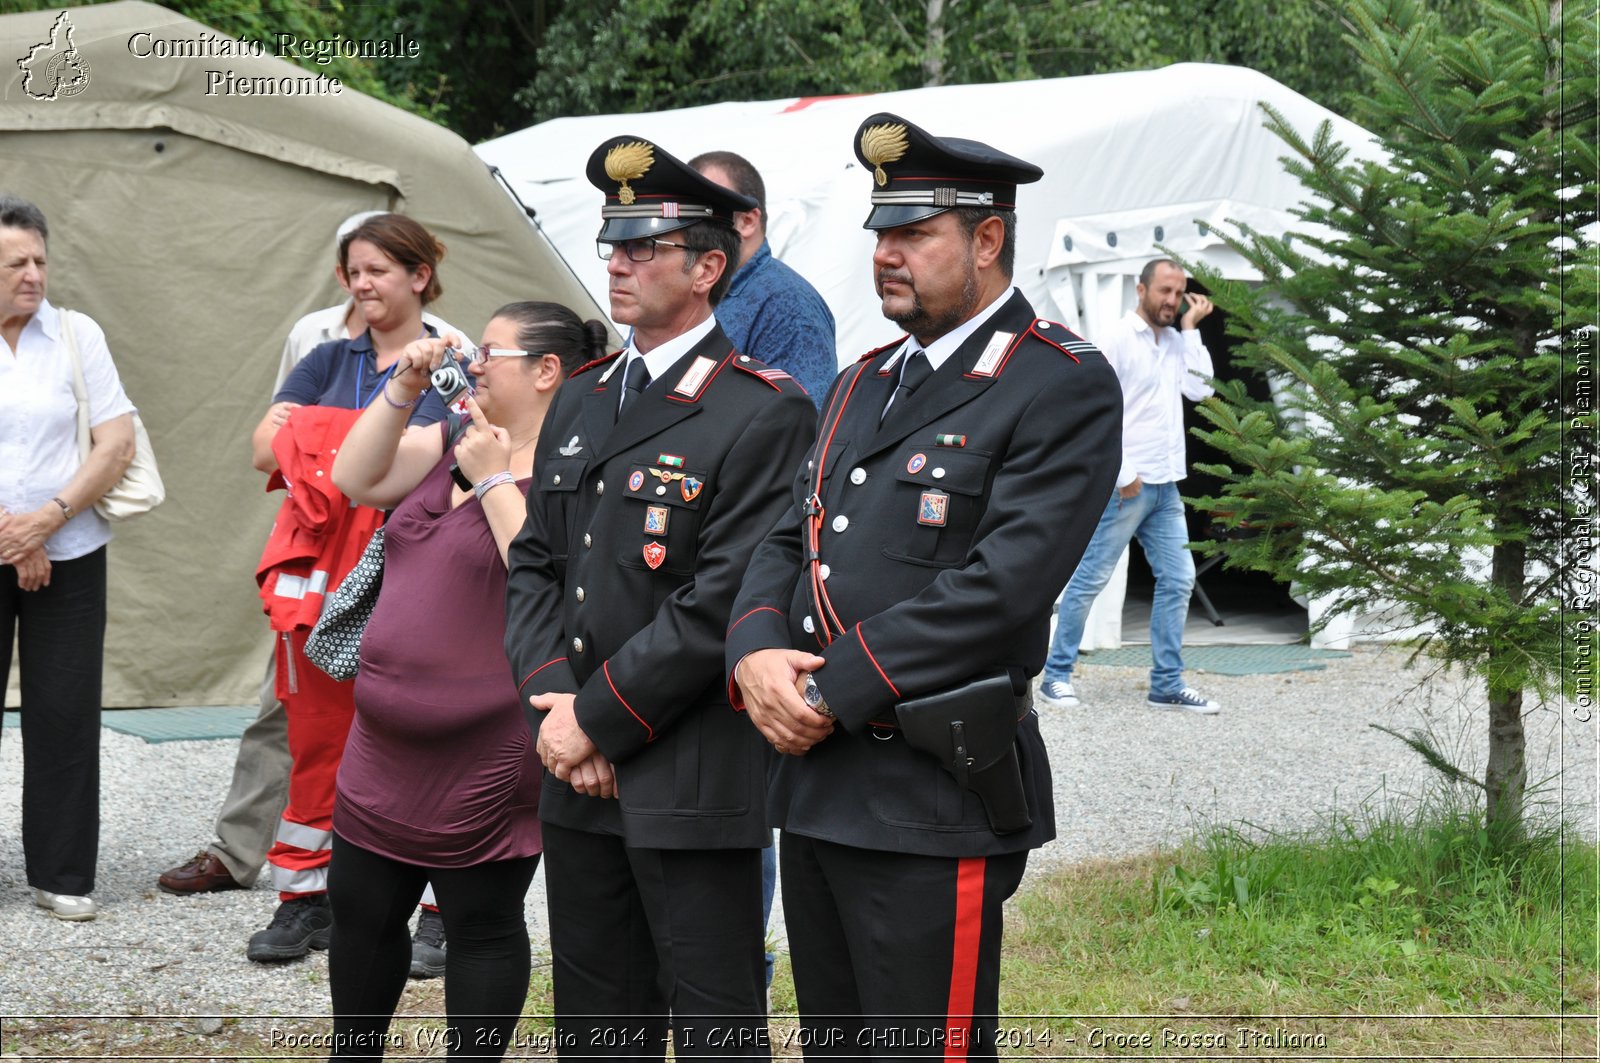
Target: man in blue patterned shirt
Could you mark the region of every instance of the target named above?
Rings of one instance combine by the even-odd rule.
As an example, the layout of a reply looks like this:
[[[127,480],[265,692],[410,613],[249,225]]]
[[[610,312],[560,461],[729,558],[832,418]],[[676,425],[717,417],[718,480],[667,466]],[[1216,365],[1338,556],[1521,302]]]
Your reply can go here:
[[[767,217],[764,181],[749,161],[732,152],[714,151],[695,156],[688,164],[713,182],[757,200],[757,209],[735,214],[735,226],[740,238],[740,260],[729,291],[714,311],[719,324],[741,352],[791,374],[819,407],[838,370],[834,319],[825,301],[812,285],[791,268],[773,257],[765,235]]]

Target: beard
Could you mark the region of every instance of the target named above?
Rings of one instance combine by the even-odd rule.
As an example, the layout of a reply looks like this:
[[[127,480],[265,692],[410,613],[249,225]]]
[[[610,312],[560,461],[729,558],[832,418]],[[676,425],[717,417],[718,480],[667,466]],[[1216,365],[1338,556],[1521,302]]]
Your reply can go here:
[[[969,248],[963,263],[963,284],[960,296],[948,306],[938,311],[932,311],[925,305],[910,276],[890,270],[880,270],[877,279],[878,293],[882,299],[883,282],[886,278],[898,281],[911,289],[912,304],[909,309],[897,311],[883,309],[885,317],[925,344],[950,332],[970,318],[977,308],[979,289],[975,265]]]

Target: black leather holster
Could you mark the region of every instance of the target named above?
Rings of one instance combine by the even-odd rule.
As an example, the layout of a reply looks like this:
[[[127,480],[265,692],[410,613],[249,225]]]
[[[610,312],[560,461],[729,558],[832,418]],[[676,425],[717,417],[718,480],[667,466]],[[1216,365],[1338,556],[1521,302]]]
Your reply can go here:
[[[1008,673],[1000,671],[939,692],[900,702],[894,709],[898,727],[910,747],[934,756],[961,787],[979,796],[995,834],[1013,833],[1031,826],[1016,743],[1020,707]]]

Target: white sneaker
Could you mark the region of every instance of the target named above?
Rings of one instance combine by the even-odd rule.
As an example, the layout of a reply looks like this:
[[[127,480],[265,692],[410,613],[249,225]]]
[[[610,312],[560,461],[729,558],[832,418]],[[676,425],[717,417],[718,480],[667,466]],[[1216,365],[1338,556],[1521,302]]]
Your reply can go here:
[[[1081,702],[1070,681],[1047,681],[1040,686],[1040,700],[1046,705],[1057,710],[1081,707]]]
[[[1147,697],[1147,704],[1153,708],[1163,710],[1178,710],[1205,715],[1214,715],[1220,711],[1220,703],[1204,697],[1192,688],[1186,687],[1175,694],[1159,696],[1152,693]]]
[[[55,894],[44,890],[34,889],[34,904],[50,911],[57,918],[70,921],[83,921],[92,920],[97,916],[98,906],[91,897]]]

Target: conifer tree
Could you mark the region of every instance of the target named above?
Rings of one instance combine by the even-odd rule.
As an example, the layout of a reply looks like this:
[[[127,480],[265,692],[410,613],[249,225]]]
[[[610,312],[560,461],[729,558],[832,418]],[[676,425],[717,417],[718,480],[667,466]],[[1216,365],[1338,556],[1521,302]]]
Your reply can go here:
[[[1227,464],[1200,467],[1223,478],[1219,494],[1197,503],[1242,533],[1222,546],[1231,565],[1261,569],[1334,601],[1334,614],[1394,607],[1427,630],[1420,656],[1465,667],[1486,683],[1489,706],[1488,754],[1481,780],[1492,835],[1503,844],[1521,835],[1527,784],[1523,715],[1571,690],[1568,662],[1584,638],[1575,606],[1593,608],[1593,538],[1562,533],[1595,509],[1593,392],[1586,405],[1570,389],[1594,382],[1597,47],[1595,2],[1551,6],[1543,0],[1485,0],[1479,29],[1451,36],[1418,0],[1350,0],[1351,42],[1369,84],[1353,118],[1377,137],[1365,161],[1334,140],[1327,124],[1308,136],[1269,108],[1267,124],[1290,149],[1285,162],[1307,191],[1296,234],[1277,239],[1239,227],[1231,242],[1263,275],[1260,288],[1223,280],[1200,269],[1240,342],[1233,361],[1273,379],[1277,404],[1251,400],[1239,381],[1225,382],[1201,410],[1211,428],[1196,433],[1223,452]],[[1407,740],[1438,768],[1467,779],[1419,734]]]

